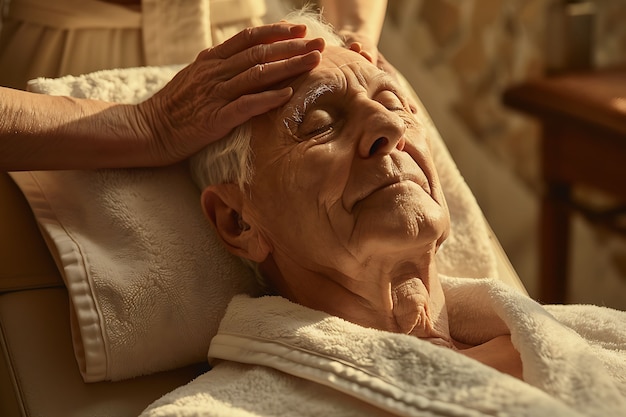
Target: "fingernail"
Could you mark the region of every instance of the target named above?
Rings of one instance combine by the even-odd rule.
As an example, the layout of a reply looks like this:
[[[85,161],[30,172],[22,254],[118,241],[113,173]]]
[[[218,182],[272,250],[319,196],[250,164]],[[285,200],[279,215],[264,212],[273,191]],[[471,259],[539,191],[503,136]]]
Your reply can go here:
[[[306,26],[302,24],[297,24],[299,25],[292,26],[289,30],[291,34],[296,35],[300,35],[306,32]]]
[[[312,64],[317,63],[322,60],[321,59],[321,54],[319,51],[315,50],[313,51],[308,53],[302,56],[302,62],[306,64]]]
[[[291,87],[287,87],[277,91],[277,96],[278,94],[279,98],[286,97],[291,95],[293,91]]]
[[[325,40],[322,38],[316,38],[306,42],[305,47],[306,45],[307,49],[312,49],[323,50],[325,46]]]

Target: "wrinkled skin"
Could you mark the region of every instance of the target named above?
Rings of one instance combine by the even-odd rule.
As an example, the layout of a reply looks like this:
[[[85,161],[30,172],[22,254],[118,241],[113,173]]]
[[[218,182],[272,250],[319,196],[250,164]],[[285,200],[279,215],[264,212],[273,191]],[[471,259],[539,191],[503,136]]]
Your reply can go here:
[[[358,51],[380,69],[395,77],[397,73],[397,71],[386,59],[378,49],[376,44],[375,44],[368,38],[357,33],[349,32],[343,33],[346,44],[352,49]]]
[[[140,105],[145,121],[143,128],[153,137],[152,149],[154,157],[162,164],[176,162],[192,154],[208,144],[225,136],[229,131],[253,117],[284,104],[291,97],[291,88],[270,89],[276,84],[293,78],[313,68],[319,63],[324,45],[323,39],[301,39],[306,33],[306,26],[283,22],[246,29],[223,43],[200,53],[195,61],[183,69],[156,95]]]

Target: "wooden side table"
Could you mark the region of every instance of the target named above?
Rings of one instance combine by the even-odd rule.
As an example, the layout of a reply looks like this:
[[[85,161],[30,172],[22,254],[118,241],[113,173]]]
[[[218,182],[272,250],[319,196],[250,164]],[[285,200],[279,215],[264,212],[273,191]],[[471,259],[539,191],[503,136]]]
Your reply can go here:
[[[537,118],[542,124],[541,159],[541,173],[545,188],[541,198],[540,219],[540,271],[539,301],[546,303],[562,303],[566,301],[567,289],[569,229],[569,216],[572,209],[578,209],[592,218],[609,220],[613,216],[626,213],[626,208],[620,206],[598,213],[576,201],[572,193],[573,187],[580,185],[606,193],[618,201],[626,201],[626,68],[565,74],[529,81],[506,90],[503,96],[504,103],[512,108]]]

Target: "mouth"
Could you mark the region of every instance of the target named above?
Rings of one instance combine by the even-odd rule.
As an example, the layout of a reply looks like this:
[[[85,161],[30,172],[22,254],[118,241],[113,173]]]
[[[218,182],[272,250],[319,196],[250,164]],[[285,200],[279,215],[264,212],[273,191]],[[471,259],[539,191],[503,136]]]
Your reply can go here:
[[[347,206],[347,207],[351,213],[357,205],[364,200],[377,193],[383,191],[397,191],[404,187],[416,185],[423,189],[427,194],[431,194],[430,184],[423,172],[421,175],[407,174],[397,177],[386,178],[385,181],[374,186],[370,187],[366,187],[359,193],[355,197]]]

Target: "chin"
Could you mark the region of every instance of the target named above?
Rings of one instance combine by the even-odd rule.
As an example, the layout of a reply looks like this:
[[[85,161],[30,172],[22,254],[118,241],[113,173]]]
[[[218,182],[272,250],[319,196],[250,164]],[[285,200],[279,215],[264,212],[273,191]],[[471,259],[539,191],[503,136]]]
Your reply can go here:
[[[352,235],[354,247],[360,248],[359,252],[371,256],[382,252],[401,253],[404,249],[414,251],[418,249],[428,250],[433,249],[447,236],[449,228],[449,221],[446,213],[440,209],[437,215],[426,218],[418,213],[407,213],[405,209],[394,212],[386,212],[382,215],[359,219]]]
[[[383,191],[374,194],[362,201],[355,215],[356,226],[361,229],[361,235],[378,233],[380,237],[391,236],[397,236],[401,239],[439,240],[448,231],[450,221],[447,207],[437,201],[421,188],[411,183],[411,186],[397,187],[388,187]]]

